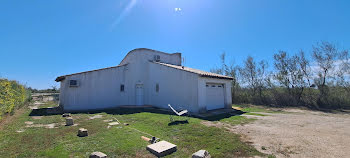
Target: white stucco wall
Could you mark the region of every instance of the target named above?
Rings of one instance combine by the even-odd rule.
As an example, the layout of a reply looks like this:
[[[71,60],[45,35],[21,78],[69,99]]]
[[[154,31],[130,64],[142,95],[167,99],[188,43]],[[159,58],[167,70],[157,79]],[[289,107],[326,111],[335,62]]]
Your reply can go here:
[[[167,104],[170,104],[176,109],[182,108],[187,109],[191,112],[198,113],[198,102],[197,98],[198,90],[197,85],[198,87],[198,75],[193,73],[183,71],[165,66],[154,63],[149,62],[149,67],[151,71],[149,71],[149,77],[148,86],[149,84],[148,93],[148,97],[151,105],[162,108],[169,108]],[[159,92],[156,92],[156,84],[159,84]]]
[[[70,76],[66,76],[65,80],[61,81],[61,86],[60,103],[64,108],[66,110],[82,110],[95,109],[106,108],[115,106],[128,104],[130,98],[127,92],[120,92],[120,85],[125,83],[125,90],[129,86],[126,79],[127,77],[128,66],[120,66],[122,67],[113,68],[85,73],[78,74]],[[69,87],[69,80],[77,80],[80,85],[77,87]]]
[[[152,105],[148,91],[151,87],[149,80],[150,70],[149,65],[149,61],[154,59],[154,55],[161,55],[161,62],[164,62],[174,64],[181,64],[181,53],[168,54],[148,49],[135,49],[129,53],[121,63],[120,65],[129,64],[126,66],[77,74],[70,76],[66,76],[65,80],[61,81],[61,88],[60,103],[66,111],[73,110],[84,110],[114,107],[121,105],[136,105],[136,89],[135,91],[136,84],[142,84],[144,91],[144,105]],[[68,83],[70,79],[78,80],[79,84],[79,87],[69,87]],[[125,92],[120,92],[120,84],[124,84],[125,88]]]

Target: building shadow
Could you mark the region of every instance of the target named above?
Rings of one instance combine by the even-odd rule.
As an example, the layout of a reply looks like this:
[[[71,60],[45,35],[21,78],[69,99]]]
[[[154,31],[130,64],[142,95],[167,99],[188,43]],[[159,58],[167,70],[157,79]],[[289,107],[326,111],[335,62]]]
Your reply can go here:
[[[124,106],[126,107],[121,107],[105,109],[95,110],[73,111],[66,111],[72,114],[92,114],[101,113],[103,112],[108,114],[117,115],[124,115],[140,113],[145,112],[160,114],[177,116],[174,112],[169,109],[164,109],[153,107],[147,106],[149,107],[128,107]],[[209,111],[203,114],[194,114],[190,113],[187,117],[192,118],[196,118],[209,121],[218,121],[222,119],[244,114],[245,112],[239,110],[231,109],[219,109],[217,110]],[[29,115],[30,116],[42,116],[57,115],[61,115],[66,112],[64,112],[61,107],[55,107],[51,108],[45,108],[33,109]],[[170,125],[183,124],[185,123],[180,121],[179,121],[172,124]]]
[[[189,123],[188,120],[175,120],[177,121],[173,121],[169,123],[168,122],[168,126],[170,126],[182,124],[188,124]]]
[[[211,121],[220,121],[220,120],[234,116],[238,116],[243,114],[246,113],[240,110],[232,109],[216,109],[218,110],[207,111],[206,113],[200,114],[195,114],[191,116],[193,117],[204,120]]]
[[[30,112],[29,116],[42,116],[57,115],[61,115],[63,114],[63,110],[59,107],[53,107],[49,108],[44,108],[32,109],[31,114]]]

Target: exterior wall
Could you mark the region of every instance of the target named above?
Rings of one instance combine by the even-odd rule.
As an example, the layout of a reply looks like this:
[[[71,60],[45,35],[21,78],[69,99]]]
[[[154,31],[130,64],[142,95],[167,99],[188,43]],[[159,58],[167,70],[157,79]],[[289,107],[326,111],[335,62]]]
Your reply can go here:
[[[128,66],[122,66],[120,67],[91,72],[87,73],[83,73],[70,76],[66,76],[65,80],[61,81],[61,85],[60,104],[64,109],[69,111],[74,110],[81,110],[98,109],[107,108],[119,105],[124,105],[129,104],[131,96],[130,96],[128,91],[120,92],[120,85],[124,83],[125,85],[125,90],[129,86],[126,79],[128,74],[127,72]],[[69,80],[77,80],[79,85],[78,87],[69,87]]]
[[[199,112],[202,113],[206,112],[207,110],[206,105],[207,107],[206,100],[206,83],[214,83],[223,84],[224,86],[225,104],[225,108],[231,108],[232,104],[231,89],[231,82],[230,80],[218,79],[213,78],[199,77],[198,82],[198,98]]]
[[[146,49],[137,49],[130,52],[124,59],[121,64],[129,64],[126,66],[101,70],[67,76],[61,83],[61,87],[60,104],[68,111],[79,110],[100,109],[120,106],[121,105],[136,105],[136,84],[142,84],[144,91],[144,105],[153,105],[151,99],[149,92],[149,89],[154,89],[150,84],[149,80],[150,72],[154,72],[150,66],[150,62],[149,61],[154,59],[154,55],[160,55],[161,62],[166,62],[174,64],[181,64],[181,53],[169,54]],[[68,82],[72,79],[76,79],[80,83],[79,87],[69,87]],[[125,92],[120,92],[120,84],[124,84],[125,88]],[[167,108],[167,104],[165,104],[165,108]]]
[[[177,110],[181,109],[179,108],[187,109],[191,112],[198,113],[198,101],[197,97],[198,91],[198,75],[193,73],[183,71],[165,66],[154,63],[149,62],[149,69],[152,71],[149,71],[148,90],[147,88],[149,104],[157,107],[169,109],[168,104],[170,104]],[[159,92],[156,92],[156,84],[159,84]]]
[[[143,84],[143,101],[144,105],[150,105],[168,109],[168,104],[170,104],[176,109],[183,108],[195,113],[206,111],[206,83],[219,83],[224,84],[225,90],[225,103],[226,107],[231,107],[231,85],[230,80],[207,78],[201,77],[197,74],[176,69],[162,65],[150,62],[154,57],[154,55],[161,55],[161,62],[165,62],[173,64],[181,64],[181,54],[168,54],[146,49],[136,49],[128,54],[121,63],[128,65],[118,67],[66,76],[61,82],[60,104],[66,111],[99,109],[115,107],[122,105],[136,105],[136,84]],[[78,80],[79,87],[69,87],[69,79]],[[120,92],[120,84],[124,84],[124,92]],[[159,84],[159,92],[156,92],[156,84]]]
[[[139,48],[141,49],[137,49],[130,51],[122,61],[120,64],[134,63],[140,61],[153,61],[155,55],[159,55],[160,57],[160,62],[176,65],[181,65],[181,53],[175,53],[171,54],[165,53],[158,51],[153,50],[144,48]]]

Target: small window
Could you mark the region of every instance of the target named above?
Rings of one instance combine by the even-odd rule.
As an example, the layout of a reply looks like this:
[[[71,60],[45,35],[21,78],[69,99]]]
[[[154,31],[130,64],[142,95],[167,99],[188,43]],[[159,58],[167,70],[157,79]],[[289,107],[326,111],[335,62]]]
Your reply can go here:
[[[213,87],[215,87],[215,85],[210,86]]]
[[[121,84],[120,87],[120,91],[123,92],[124,92],[125,87],[124,84]]]
[[[159,92],[159,84],[156,84],[156,92]]]
[[[209,85],[206,85],[206,87],[209,87]]]
[[[76,80],[69,80],[69,86],[72,87],[77,87],[78,85],[78,81]]]
[[[223,87],[220,85],[218,85],[218,87]]]

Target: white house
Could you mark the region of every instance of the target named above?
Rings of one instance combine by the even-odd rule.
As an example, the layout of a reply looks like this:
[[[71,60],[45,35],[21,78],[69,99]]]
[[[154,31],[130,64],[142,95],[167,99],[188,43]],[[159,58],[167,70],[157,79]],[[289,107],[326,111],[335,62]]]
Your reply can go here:
[[[231,77],[190,68],[182,66],[181,61],[181,53],[175,53],[171,54],[144,48],[139,48],[131,51],[126,55],[119,65],[112,67],[71,74],[57,77],[55,81],[60,82],[60,105],[66,111],[77,111],[110,108],[119,106],[132,105],[136,106],[149,105],[161,108],[168,108],[168,103],[176,108],[181,107],[185,108],[194,113],[202,113],[211,110],[223,108],[230,108],[232,103],[231,94]]]

